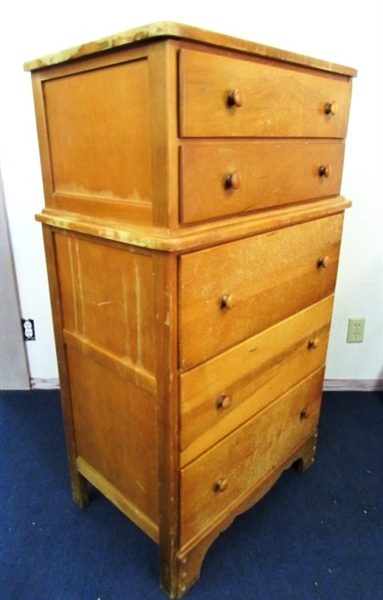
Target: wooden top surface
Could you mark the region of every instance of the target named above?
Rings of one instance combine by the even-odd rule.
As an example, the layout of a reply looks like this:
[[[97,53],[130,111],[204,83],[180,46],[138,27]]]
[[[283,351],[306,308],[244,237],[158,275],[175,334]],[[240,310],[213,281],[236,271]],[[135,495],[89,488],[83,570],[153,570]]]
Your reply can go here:
[[[68,49],[30,61],[24,64],[24,69],[29,72],[88,56],[133,44],[138,44],[165,38],[181,39],[204,43],[212,46],[234,50],[266,58],[270,58],[284,62],[354,77],[358,72],[352,68],[290,52],[260,44],[186,25],[170,22],[159,22],[136,28]]]

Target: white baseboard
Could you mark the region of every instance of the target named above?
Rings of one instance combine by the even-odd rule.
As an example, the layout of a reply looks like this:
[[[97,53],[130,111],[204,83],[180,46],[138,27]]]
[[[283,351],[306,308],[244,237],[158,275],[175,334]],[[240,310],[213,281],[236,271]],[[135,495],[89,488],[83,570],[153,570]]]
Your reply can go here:
[[[31,378],[30,381],[30,385],[31,389],[51,390],[60,388],[59,379],[51,378],[53,379]]]
[[[373,380],[331,379],[325,379],[324,384],[324,391],[383,391],[383,379]],[[51,379],[31,378],[31,389],[60,389],[59,379]]]
[[[325,379],[324,384],[324,391],[367,391],[383,391],[383,379],[372,380],[362,379],[364,380],[342,379]]]

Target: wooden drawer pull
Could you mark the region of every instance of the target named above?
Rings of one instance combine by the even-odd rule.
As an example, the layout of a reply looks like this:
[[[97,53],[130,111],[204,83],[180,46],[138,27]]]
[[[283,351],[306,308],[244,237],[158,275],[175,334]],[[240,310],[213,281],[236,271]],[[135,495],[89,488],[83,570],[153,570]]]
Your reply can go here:
[[[327,166],[321,165],[318,170],[318,173],[320,177],[324,177],[328,178],[331,176],[332,172],[332,166],[330,165],[325,165]]]
[[[328,267],[330,262],[330,258],[329,256],[325,256],[325,257],[318,259],[317,263],[317,267],[319,268],[323,268],[323,269]]]
[[[228,487],[228,480],[225,478],[220,478],[215,484],[214,488],[216,492],[224,492]]]
[[[234,173],[227,174],[224,181],[224,185],[225,189],[231,189],[236,190],[240,188],[242,182],[242,178],[240,173],[236,171],[232,172]]]
[[[301,420],[306,419],[310,416],[309,415],[307,409],[305,408],[306,409],[302,409],[300,413],[300,418]]]
[[[224,295],[221,300],[221,309],[228,309],[228,310],[234,307],[234,299],[232,294],[226,294],[228,295]]]
[[[309,350],[318,348],[319,340],[318,338],[314,338],[310,340],[309,341],[307,345],[307,346]]]
[[[229,107],[235,107],[239,108],[243,106],[245,100],[245,96],[243,92],[242,91],[238,89],[234,89],[229,92],[227,98],[227,103]]]
[[[226,410],[231,407],[232,401],[232,397],[225,394],[222,394],[218,399],[216,403],[217,410]]]
[[[325,114],[334,116],[337,114],[338,108],[336,101],[331,101],[333,102],[327,102],[325,105]]]

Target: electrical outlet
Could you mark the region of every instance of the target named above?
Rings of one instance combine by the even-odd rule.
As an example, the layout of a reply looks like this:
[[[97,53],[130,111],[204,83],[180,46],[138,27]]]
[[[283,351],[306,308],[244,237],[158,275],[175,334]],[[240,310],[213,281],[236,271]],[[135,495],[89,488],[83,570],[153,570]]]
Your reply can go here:
[[[22,319],[23,334],[24,340],[25,341],[36,341],[35,332],[34,320],[30,319]]]
[[[363,342],[364,336],[365,322],[365,318],[354,318],[348,320],[347,343],[359,343]]]

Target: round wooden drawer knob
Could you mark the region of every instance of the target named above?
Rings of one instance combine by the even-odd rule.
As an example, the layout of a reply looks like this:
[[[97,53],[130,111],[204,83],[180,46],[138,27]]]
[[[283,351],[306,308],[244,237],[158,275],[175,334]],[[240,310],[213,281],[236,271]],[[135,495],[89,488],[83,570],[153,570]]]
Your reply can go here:
[[[319,168],[318,172],[320,177],[324,177],[328,178],[331,176],[332,172],[332,166],[330,165],[321,165]]]
[[[234,172],[226,175],[224,183],[224,187],[227,189],[231,189],[236,190],[240,188],[242,182],[242,178],[239,172],[235,171]]]
[[[227,410],[232,404],[232,397],[225,394],[222,394],[217,401],[216,406],[218,410]]]
[[[215,491],[223,493],[228,487],[228,481],[226,478],[222,478],[218,480],[215,485]]]
[[[227,98],[227,102],[228,106],[232,107],[236,107],[239,108],[243,106],[245,100],[245,96],[243,92],[242,91],[238,89],[234,89],[229,92]]]
[[[336,101],[331,101],[333,102],[327,102],[325,105],[325,114],[334,116],[337,114],[338,108]]]
[[[232,294],[226,294],[228,295],[224,295],[221,300],[221,308],[224,309],[228,309],[228,310],[234,307],[234,298]]]
[[[319,344],[319,340],[318,338],[314,338],[310,340],[309,341],[307,346],[309,350],[317,348]]]
[[[300,418],[301,420],[306,419],[307,419],[309,415],[307,409],[302,409],[300,413]]]
[[[330,258],[329,256],[325,256],[317,260],[317,267],[323,269],[328,267],[330,262]]]

